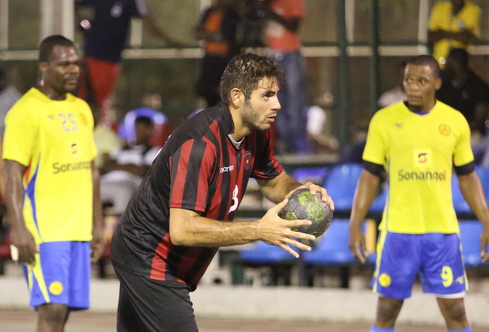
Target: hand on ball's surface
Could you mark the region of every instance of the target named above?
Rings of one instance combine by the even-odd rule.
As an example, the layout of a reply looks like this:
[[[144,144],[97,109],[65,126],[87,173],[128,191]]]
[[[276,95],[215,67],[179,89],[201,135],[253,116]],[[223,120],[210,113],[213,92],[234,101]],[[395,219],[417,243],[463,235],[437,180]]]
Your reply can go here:
[[[292,194],[288,199],[287,205],[280,211],[279,216],[284,219],[290,220],[305,219],[312,221],[312,225],[305,225],[294,228],[292,230],[314,235],[317,237],[323,234],[328,229],[333,217],[333,212],[330,206],[327,202],[323,202],[319,192],[314,195],[310,193],[309,189],[303,188],[295,191]]]

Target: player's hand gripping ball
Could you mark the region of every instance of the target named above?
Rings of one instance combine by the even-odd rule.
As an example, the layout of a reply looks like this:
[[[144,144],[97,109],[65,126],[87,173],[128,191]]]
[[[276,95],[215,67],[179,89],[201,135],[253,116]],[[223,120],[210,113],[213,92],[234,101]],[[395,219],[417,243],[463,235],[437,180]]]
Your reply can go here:
[[[279,212],[279,216],[283,219],[291,220],[302,219],[307,219],[313,222],[311,225],[303,225],[296,228],[292,228],[292,230],[301,232],[311,234],[317,237],[323,234],[328,228],[331,223],[333,216],[333,211],[328,203],[322,201],[320,192],[318,192],[314,195],[310,193],[309,189],[303,188],[301,189],[295,190],[289,198],[286,206]]]

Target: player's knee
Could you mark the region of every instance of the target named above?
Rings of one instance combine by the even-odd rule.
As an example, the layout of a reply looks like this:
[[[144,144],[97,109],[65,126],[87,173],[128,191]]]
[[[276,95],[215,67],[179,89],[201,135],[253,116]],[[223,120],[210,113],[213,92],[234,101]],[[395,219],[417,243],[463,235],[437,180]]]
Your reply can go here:
[[[402,306],[403,302],[398,300],[384,298],[379,301],[377,308],[377,320],[385,322],[391,321],[396,319],[399,312]]]
[[[461,301],[447,301],[443,304],[446,315],[452,320],[461,322],[466,321],[466,314],[465,309],[464,302],[460,300]]]
[[[67,318],[68,313],[68,309],[65,305],[55,304],[47,304],[39,307],[39,319],[42,320],[50,325],[57,326],[63,326]]]

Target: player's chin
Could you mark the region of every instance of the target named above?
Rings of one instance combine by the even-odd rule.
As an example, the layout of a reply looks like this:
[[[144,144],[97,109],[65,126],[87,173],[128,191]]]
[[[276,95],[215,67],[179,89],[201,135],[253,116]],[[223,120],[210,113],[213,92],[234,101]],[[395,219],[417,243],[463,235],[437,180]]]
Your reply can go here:
[[[258,125],[257,125],[255,129],[259,131],[265,131],[270,129],[271,127],[271,123],[262,123]]]
[[[66,82],[64,86],[64,90],[67,92],[72,93],[76,91],[77,89],[77,82]]]
[[[271,128],[272,123],[276,122],[275,121],[275,117],[268,117],[262,122],[261,127],[262,130],[267,130]]]
[[[407,101],[409,105],[414,106],[421,106],[423,102],[422,98],[417,96],[413,96],[413,97],[408,96]]]

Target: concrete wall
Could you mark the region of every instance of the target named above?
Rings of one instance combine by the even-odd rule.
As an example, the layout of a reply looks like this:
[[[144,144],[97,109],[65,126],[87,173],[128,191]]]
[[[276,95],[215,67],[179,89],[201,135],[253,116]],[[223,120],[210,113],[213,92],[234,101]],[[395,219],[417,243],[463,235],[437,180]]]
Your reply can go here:
[[[202,316],[265,319],[292,320],[321,320],[337,322],[372,322],[375,313],[376,297],[370,290],[358,289],[310,288],[288,287],[264,287],[213,285],[202,285],[191,296],[197,316]],[[424,294],[416,289],[412,298],[406,301],[398,322],[413,324],[443,325],[444,324],[433,296]],[[27,308],[28,298],[26,285],[23,277],[0,277],[0,307],[17,308]],[[119,281],[111,280],[93,280],[92,287],[92,310],[97,311],[115,312],[117,304]],[[489,321],[487,317],[489,306],[489,291],[481,289],[477,291],[470,291],[466,297],[467,315],[472,326],[479,327],[489,327]]]

